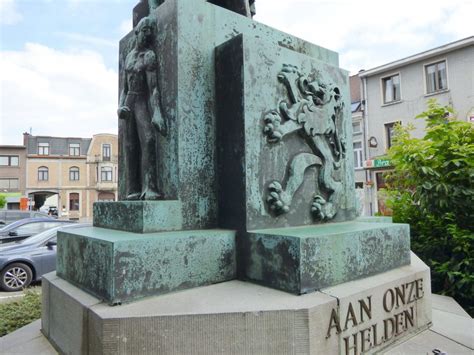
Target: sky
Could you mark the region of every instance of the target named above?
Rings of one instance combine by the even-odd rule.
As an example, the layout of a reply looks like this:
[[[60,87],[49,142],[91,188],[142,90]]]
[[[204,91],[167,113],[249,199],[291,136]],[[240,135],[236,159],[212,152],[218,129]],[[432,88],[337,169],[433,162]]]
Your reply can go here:
[[[131,13],[138,0],[0,0],[0,144],[22,144],[22,132],[31,132],[35,135],[86,137],[99,133],[117,133],[117,72],[118,40],[131,30]],[[474,0],[398,0],[394,2],[375,0],[256,0],[257,12],[255,20],[340,53],[340,66],[355,75],[360,69],[368,69],[464,38],[474,34],[472,15],[474,11]]]

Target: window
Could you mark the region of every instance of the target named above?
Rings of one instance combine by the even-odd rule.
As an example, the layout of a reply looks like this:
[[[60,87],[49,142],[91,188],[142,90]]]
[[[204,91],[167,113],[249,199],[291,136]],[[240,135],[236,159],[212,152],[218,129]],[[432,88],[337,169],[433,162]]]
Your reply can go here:
[[[49,243],[57,243],[57,236],[55,236],[45,242],[43,244],[44,246]],[[55,246],[52,247],[55,248]]]
[[[72,156],[80,156],[80,144],[78,143],[72,143],[70,144],[69,145],[69,155]]]
[[[78,181],[80,178],[79,172],[79,168],[77,167],[71,167],[69,170],[69,180],[72,181]]]
[[[359,101],[355,102],[352,102],[351,105],[351,112],[354,113],[360,111],[361,106],[361,102]]]
[[[101,181],[112,181],[112,168],[110,167],[102,167],[101,170]]]
[[[1,180],[0,178],[0,188],[1,190],[5,189],[10,190],[17,190],[19,186],[19,180],[17,179],[2,178]]]
[[[44,222],[43,225],[43,227],[45,230],[53,228],[60,226],[62,226],[65,224],[58,222]]]
[[[38,181],[48,181],[49,179],[49,169],[46,167],[41,167],[39,168],[38,169]]]
[[[39,143],[38,146],[38,155],[49,155],[49,143]]]
[[[98,201],[115,201],[115,195],[114,193],[106,192],[100,192],[98,196]]]
[[[72,211],[79,211],[79,193],[70,193],[69,198],[69,210]]]
[[[109,144],[104,144],[102,147],[102,152],[103,160],[106,161],[110,161],[111,159],[111,145]]]
[[[43,223],[39,222],[41,223],[31,223],[25,224],[15,229],[15,230],[19,236],[30,235],[36,234],[41,232],[44,230]]]
[[[376,176],[377,190],[384,189],[386,188],[386,185],[384,172],[378,172],[375,174]]]
[[[389,103],[393,102],[400,101],[401,97],[400,92],[400,78],[399,74],[397,74],[392,76],[388,77],[382,79],[383,91],[383,99],[384,103]]]
[[[447,70],[446,61],[442,61],[437,63],[436,63],[425,66],[426,86],[427,90],[427,94],[433,93],[438,91],[447,90]]]
[[[353,142],[354,158],[354,166],[357,170],[357,168],[362,168],[363,166],[363,155],[362,142],[360,141],[355,141]]]
[[[392,122],[394,123],[389,123],[385,124],[386,142],[387,143],[386,146],[387,149],[391,147],[393,143],[394,129],[397,126],[395,125],[402,124],[399,122]]]
[[[0,156],[0,166],[19,166],[19,156]]]
[[[353,134],[358,134],[362,132],[362,125],[361,121],[356,121],[358,122],[353,122],[352,124],[353,130]]]

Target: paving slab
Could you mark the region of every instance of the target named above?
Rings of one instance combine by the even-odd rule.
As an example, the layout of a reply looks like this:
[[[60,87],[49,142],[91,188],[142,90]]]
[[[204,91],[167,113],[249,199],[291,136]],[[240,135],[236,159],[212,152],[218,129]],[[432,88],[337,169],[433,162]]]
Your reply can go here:
[[[474,320],[470,317],[466,317],[451,313],[440,311],[433,308],[433,318],[434,324],[431,330],[436,333],[440,334],[462,345],[474,350]]]
[[[418,335],[383,353],[389,355],[409,355],[434,354],[433,351],[437,349],[449,355],[472,355],[473,353],[472,349],[470,349],[447,338],[430,330],[426,330]]]
[[[58,353],[40,331],[41,325],[41,319],[34,322],[12,333],[0,338],[0,354],[5,355],[15,354],[19,355],[23,354],[28,355],[56,355]]]
[[[455,314],[460,316],[465,317],[471,318],[469,314],[451,297],[440,295],[433,294],[432,301],[432,308],[437,310]]]

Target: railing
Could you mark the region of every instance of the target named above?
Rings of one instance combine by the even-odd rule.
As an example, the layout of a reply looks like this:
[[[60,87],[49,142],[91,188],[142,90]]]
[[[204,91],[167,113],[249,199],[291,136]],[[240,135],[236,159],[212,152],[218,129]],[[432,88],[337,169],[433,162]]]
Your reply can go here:
[[[93,157],[89,159],[89,162],[92,163],[99,163],[104,162],[117,164],[118,162],[118,155],[114,155],[110,157],[104,157],[101,155],[94,155]]]

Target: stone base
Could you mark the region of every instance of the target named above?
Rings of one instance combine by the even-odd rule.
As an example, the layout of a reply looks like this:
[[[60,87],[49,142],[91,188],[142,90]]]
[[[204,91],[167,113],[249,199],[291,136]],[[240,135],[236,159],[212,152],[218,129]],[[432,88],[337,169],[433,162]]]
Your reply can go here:
[[[182,207],[180,201],[119,201],[117,202],[96,202],[93,206],[93,223],[95,227],[105,228],[126,231],[136,233],[151,233],[155,232],[181,230],[183,225],[182,220]]]
[[[53,274],[45,275],[43,283],[43,311],[42,326],[44,334],[62,352],[70,354],[94,353],[107,354],[129,354],[142,353],[165,354],[290,354],[349,354],[372,353],[402,341],[431,325],[431,301],[429,269],[413,254],[410,265],[357,281],[350,282],[314,293],[298,296],[252,284],[239,281],[234,281],[146,299],[130,304],[112,307],[90,296]]]
[[[243,238],[242,247],[242,258],[245,270],[245,277],[260,284],[297,294],[303,294],[342,283],[388,271],[395,268],[409,264],[410,260],[410,243],[409,226],[405,224],[382,223],[376,218],[375,223],[363,222],[348,222],[290,228],[267,229],[248,232]]]
[[[151,233],[143,235],[92,227],[71,230],[70,232],[59,232],[58,240],[57,272],[59,276],[111,305],[126,302],[147,296],[164,294],[169,292],[217,283],[234,279],[236,275],[235,232],[224,230],[209,230]]]

